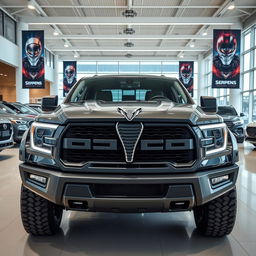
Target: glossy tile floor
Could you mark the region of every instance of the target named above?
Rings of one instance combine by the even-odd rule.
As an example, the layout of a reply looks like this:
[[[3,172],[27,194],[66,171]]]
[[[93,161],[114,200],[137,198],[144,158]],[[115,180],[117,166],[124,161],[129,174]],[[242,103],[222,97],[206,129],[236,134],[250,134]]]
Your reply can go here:
[[[247,255],[256,256],[256,152],[250,144],[246,144],[240,147],[240,173],[238,183],[238,212],[236,225],[231,235],[221,239],[205,238],[200,236],[196,231],[192,213],[188,212],[184,213],[140,214],[109,214],[65,212],[62,224],[62,231],[54,237],[47,237],[35,238],[27,235],[22,226],[19,211],[19,200],[20,180],[18,170],[18,147],[0,152],[0,256],[25,255],[45,255],[50,256],[65,255],[79,255],[98,256],[107,255],[111,256],[142,255],[152,256],[165,255],[206,255],[223,256],[236,255],[240,256]]]

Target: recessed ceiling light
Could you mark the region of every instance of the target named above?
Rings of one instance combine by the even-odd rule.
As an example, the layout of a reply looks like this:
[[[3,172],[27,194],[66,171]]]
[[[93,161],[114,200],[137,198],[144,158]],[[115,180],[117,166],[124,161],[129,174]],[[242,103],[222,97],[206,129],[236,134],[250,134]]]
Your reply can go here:
[[[28,0],[28,4],[27,5],[28,9],[34,10],[35,8],[34,3],[30,0]]]
[[[0,72],[0,76],[3,76],[2,72],[1,74]]]
[[[76,52],[74,55],[74,58],[78,58],[79,56]]]
[[[195,46],[194,42],[193,44],[192,42],[190,45],[191,48],[194,48]]]
[[[228,7],[229,10],[233,10],[235,7],[234,3],[231,3]]]
[[[5,77],[7,77],[7,74],[4,74]]]
[[[69,46],[66,42],[64,45],[65,48],[69,47]]]
[[[58,36],[60,34],[56,31],[54,31],[53,34],[54,36]]]
[[[204,36],[206,36],[208,34],[207,31],[205,31],[201,34]]]
[[[184,58],[184,55],[181,55],[178,57],[183,58]]]

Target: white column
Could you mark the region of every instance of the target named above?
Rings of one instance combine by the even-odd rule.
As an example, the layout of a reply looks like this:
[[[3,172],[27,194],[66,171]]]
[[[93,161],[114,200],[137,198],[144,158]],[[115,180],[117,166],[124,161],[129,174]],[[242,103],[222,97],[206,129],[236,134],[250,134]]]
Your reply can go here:
[[[206,88],[206,84],[205,84],[206,82],[204,76],[204,62],[203,57],[200,53],[198,56],[198,104],[200,104],[200,98],[201,96],[205,96],[207,95]]]
[[[17,44],[19,48],[18,58],[19,60],[19,64],[17,68],[16,69],[16,101],[23,103],[29,103],[29,89],[22,89],[22,32],[20,31],[24,30],[28,30],[28,24],[22,22],[18,22],[17,25]]]
[[[58,81],[58,55],[55,55],[54,58],[54,80],[52,84],[51,82],[50,93],[52,95],[58,95],[58,86],[59,88]]]
[[[241,102],[241,89],[235,89],[230,89],[230,100],[229,104],[234,106],[238,113],[240,113],[242,109]],[[238,23],[231,26],[231,29],[242,29],[242,25],[239,23]],[[240,88],[241,88],[241,82],[242,84],[241,78],[241,74],[240,77]],[[240,63],[242,61],[242,57],[240,54]],[[241,65],[240,67],[242,67],[242,62]]]

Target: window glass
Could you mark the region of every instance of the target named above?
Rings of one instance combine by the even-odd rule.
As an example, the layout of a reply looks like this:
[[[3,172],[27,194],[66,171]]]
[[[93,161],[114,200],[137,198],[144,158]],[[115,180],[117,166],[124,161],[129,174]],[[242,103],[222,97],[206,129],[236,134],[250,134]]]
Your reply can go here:
[[[118,72],[118,63],[117,61],[115,62],[98,62],[98,73],[113,73],[117,74]]]
[[[165,73],[179,72],[179,63],[177,62],[163,62],[162,65],[162,72]]]
[[[244,51],[245,51],[249,49],[250,49],[251,35],[251,33],[247,33],[244,37]]]
[[[244,55],[244,71],[246,71],[250,69],[250,52]]]
[[[242,112],[245,113],[245,117],[244,118],[245,125],[248,124],[249,116],[248,117],[249,109],[249,92],[245,92],[247,93],[243,93],[242,96]]]
[[[256,69],[254,72],[254,81],[253,84],[255,90],[256,88]]]
[[[14,20],[13,20],[5,14],[4,15],[4,36],[9,40],[14,43],[16,42],[16,25]]]
[[[157,73],[161,73],[161,62],[141,62],[141,67],[140,72],[143,73],[153,73],[151,74]]]
[[[95,73],[95,74],[97,73],[97,69],[96,62],[77,62],[77,69],[78,73]],[[63,66],[63,63],[62,64]]]
[[[137,74],[141,71],[140,70],[139,62],[120,62],[119,65],[119,73],[130,73]]]
[[[249,81],[250,73],[245,73],[243,76],[243,90],[245,91],[249,90],[250,86],[248,85],[250,85]]]
[[[0,11],[0,35],[3,35],[3,14],[1,10]]]
[[[252,119],[255,123],[256,119],[256,91],[254,91],[253,96],[253,108],[252,115]]]

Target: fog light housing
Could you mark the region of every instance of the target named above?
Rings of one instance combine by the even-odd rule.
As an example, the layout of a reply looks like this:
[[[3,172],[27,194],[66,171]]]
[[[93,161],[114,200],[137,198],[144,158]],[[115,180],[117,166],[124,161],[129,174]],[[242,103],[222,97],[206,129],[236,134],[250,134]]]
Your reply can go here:
[[[36,183],[40,183],[40,185],[46,186],[47,182],[47,178],[37,175],[34,174],[30,174],[29,177],[30,180],[36,182]]]
[[[211,178],[211,183],[214,187],[215,186],[228,181],[229,179],[229,175],[224,175],[222,176]]]

